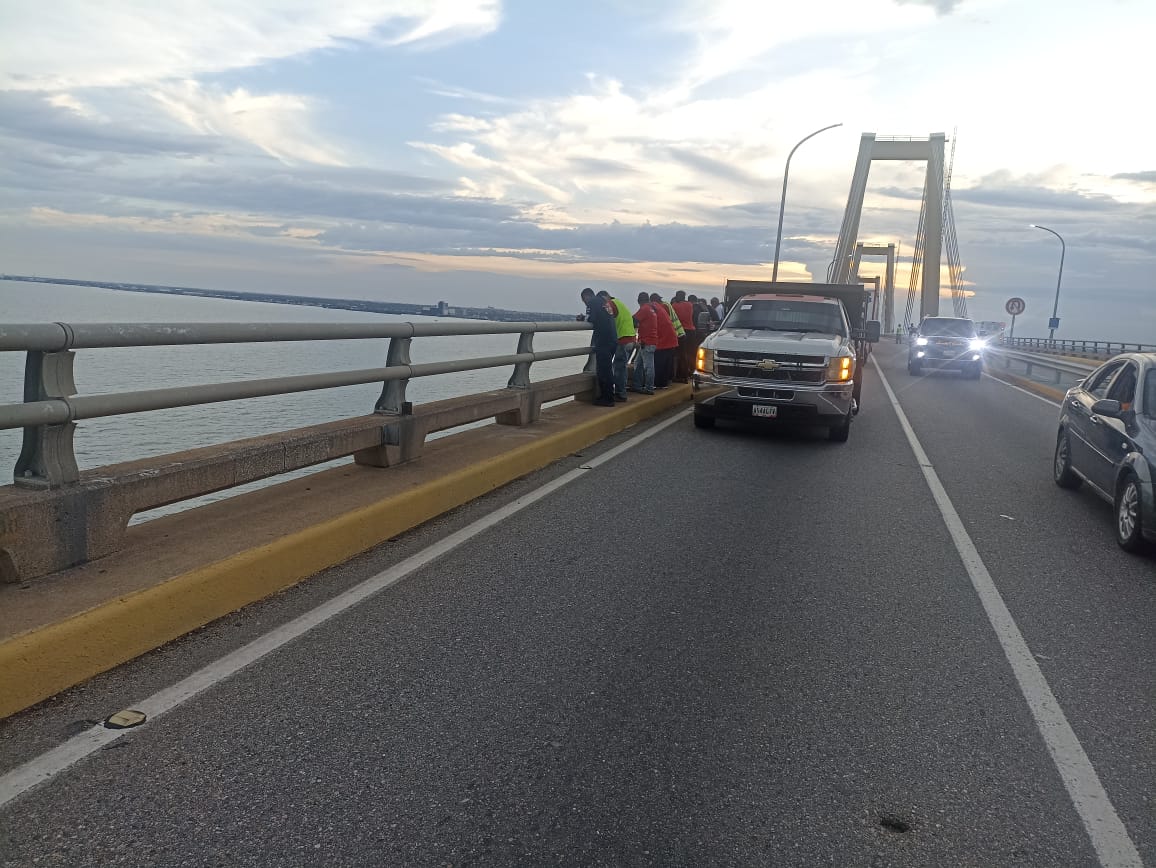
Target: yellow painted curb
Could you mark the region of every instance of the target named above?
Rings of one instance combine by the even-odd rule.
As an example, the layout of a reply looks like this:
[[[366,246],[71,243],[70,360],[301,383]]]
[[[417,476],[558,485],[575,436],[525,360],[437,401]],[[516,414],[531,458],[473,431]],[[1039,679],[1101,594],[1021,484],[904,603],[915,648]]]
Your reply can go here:
[[[18,635],[0,643],[0,719],[162,645],[212,621],[284,589],[512,481],[690,399],[690,387],[677,386],[651,400],[626,404],[609,413],[524,445],[441,478],[269,543],[173,578],[151,588],[129,594],[62,621]]]

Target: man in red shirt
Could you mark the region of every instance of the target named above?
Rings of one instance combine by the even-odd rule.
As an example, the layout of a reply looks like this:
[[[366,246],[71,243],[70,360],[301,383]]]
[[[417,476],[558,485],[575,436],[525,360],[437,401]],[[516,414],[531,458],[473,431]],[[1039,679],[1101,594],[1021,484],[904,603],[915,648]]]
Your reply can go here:
[[[658,339],[658,322],[655,306],[650,303],[649,296],[643,292],[638,295],[639,310],[633,315],[637,325],[638,349],[634,370],[632,391],[648,394],[655,394],[655,362]]]
[[[674,367],[675,357],[679,344],[678,337],[672,321],[663,304],[661,296],[653,292],[650,296],[650,302],[658,318],[658,336],[655,363],[655,389],[663,389],[669,387],[675,372]]]
[[[677,371],[677,378],[679,382],[687,382],[694,367],[694,355],[697,348],[694,306],[687,299],[684,291],[680,290],[674,294],[671,304],[685,331],[685,337],[679,340]]]

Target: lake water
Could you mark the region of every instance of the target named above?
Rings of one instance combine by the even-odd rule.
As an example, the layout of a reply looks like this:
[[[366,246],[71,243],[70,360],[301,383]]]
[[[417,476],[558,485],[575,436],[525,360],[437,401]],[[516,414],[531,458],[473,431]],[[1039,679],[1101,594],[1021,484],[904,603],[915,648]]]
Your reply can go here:
[[[382,387],[365,385],[81,421],[75,435],[77,461],[84,469],[371,413]],[[107,393],[385,366],[388,339],[370,340],[76,350],[75,377],[79,394]],[[285,305],[126,292],[101,288],[0,281],[0,323],[56,322],[305,322],[328,323],[398,322],[413,318]],[[516,351],[517,334],[413,339],[411,355],[414,364],[510,354]],[[513,369],[504,367],[411,380],[406,397],[417,404],[504,387]],[[0,352],[0,404],[22,401],[24,353]],[[8,484],[21,446],[20,430],[0,431],[0,484]],[[582,358],[543,361],[532,366],[532,379],[540,380],[581,371]],[[535,350],[586,346],[590,338],[586,332],[537,334]],[[265,481],[153,512],[159,514],[234,495],[271,482]],[[332,465],[322,465],[272,481],[280,481]]]

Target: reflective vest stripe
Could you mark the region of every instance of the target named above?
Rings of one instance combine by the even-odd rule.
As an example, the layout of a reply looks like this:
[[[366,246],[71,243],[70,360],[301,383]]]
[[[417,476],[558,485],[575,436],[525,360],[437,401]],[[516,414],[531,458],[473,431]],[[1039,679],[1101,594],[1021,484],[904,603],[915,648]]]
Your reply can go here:
[[[671,304],[665,301],[661,302],[669,314],[673,325],[676,331],[677,336],[681,338],[686,336],[686,332]]]

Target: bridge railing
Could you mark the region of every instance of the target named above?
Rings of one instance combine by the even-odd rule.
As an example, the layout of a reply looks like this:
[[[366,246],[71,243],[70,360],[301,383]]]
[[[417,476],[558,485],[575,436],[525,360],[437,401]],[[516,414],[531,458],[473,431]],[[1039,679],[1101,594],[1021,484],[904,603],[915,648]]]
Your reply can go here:
[[[25,352],[24,402],[0,405],[0,429],[23,429],[23,443],[14,471],[14,486],[0,487],[0,581],[23,580],[115,551],[133,514],[351,455],[360,465],[387,466],[417,458],[428,434],[491,418],[501,424],[526,425],[538,420],[544,402],[594,394],[590,346],[534,351],[536,333],[589,331],[586,322],[514,322],[459,321],[422,323],[278,324],[263,323],[139,324],[0,324],[0,352]],[[382,383],[382,393],[369,415],[81,472],[72,446],[78,420],[367,384]],[[76,349],[364,339],[389,339],[383,367],[79,396],[73,375]],[[499,367],[513,367],[506,389],[414,406],[405,397],[411,379]],[[409,355],[413,338],[505,334],[517,337],[515,351],[507,355],[413,364]],[[536,361],[586,357],[584,371],[550,380],[531,381],[531,367]]]
[[[1098,367],[1097,363],[1083,363],[1045,355],[1009,349],[1004,346],[994,346],[988,350],[988,364],[994,363],[998,359],[1010,374],[1013,364],[1016,368],[1015,373],[1042,383],[1039,375],[1043,373],[1056,388],[1066,389],[1087,378]]]
[[[1025,337],[1013,338],[1004,337],[1001,342],[1005,347],[1038,352],[1065,353],[1106,358],[1125,352],[1156,352],[1156,344],[1080,339],[1058,339]]]

